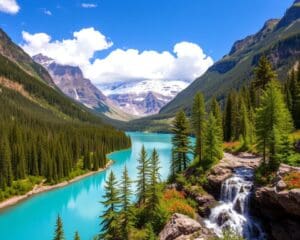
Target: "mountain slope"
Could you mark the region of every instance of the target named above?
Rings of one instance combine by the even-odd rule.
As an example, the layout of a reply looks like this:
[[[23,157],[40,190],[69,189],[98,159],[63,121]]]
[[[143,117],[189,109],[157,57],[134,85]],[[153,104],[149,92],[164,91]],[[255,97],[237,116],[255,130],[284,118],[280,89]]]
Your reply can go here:
[[[25,71],[29,74],[33,76],[38,78],[39,80],[43,81],[52,86],[55,86],[50,76],[46,70],[40,65],[33,61],[31,57],[24,52],[23,49],[18,46],[12,42],[12,41],[6,33],[0,28],[0,54],[7,57],[9,59],[15,63]]]
[[[280,20],[269,20],[257,34],[249,36],[242,40],[236,42],[233,46],[229,54],[219,61],[214,64],[204,75],[197,79],[188,87],[176,96],[171,102],[161,109],[160,114],[172,115],[181,108],[186,109],[189,113],[192,103],[193,97],[198,90],[204,93],[207,100],[213,96],[217,96],[218,100],[222,100],[230,90],[238,88],[250,82],[252,78],[253,69],[262,55],[266,55],[277,70],[279,79],[284,79],[288,68],[292,66],[296,61],[300,59],[300,7],[299,0],[297,0],[292,7],[288,9],[284,17]]]
[[[64,93],[71,98],[100,113],[102,113],[108,117],[121,120],[127,120],[131,118],[129,114],[126,114],[119,109],[97,88],[93,85],[89,79],[84,78],[81,68],[67,65],[62,65],[57,63],[52,59],[42,55],[43,54],[37,54],[39,55],[33,56],[33,60],[38,63],[45,67],[48,71],[57,87]]]

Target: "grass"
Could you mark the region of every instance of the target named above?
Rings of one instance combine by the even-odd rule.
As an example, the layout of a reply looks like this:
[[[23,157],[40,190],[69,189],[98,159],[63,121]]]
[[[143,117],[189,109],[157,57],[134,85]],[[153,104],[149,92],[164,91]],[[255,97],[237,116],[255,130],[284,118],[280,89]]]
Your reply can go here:
[[[8,187],[7,186],[4,190],[0,190],[0,201],[2,201],[11,197],[25,194],[33,189],[34,186],[41,183],[44,179],[43,177],[37,176],[29,176],[28,178],[21,180],[13,181],[12,186]]]
[[[287,188],[289,189],[300,188],[300,172],[291,172],[287,174],[284,178],[285,183],[287,184]]]

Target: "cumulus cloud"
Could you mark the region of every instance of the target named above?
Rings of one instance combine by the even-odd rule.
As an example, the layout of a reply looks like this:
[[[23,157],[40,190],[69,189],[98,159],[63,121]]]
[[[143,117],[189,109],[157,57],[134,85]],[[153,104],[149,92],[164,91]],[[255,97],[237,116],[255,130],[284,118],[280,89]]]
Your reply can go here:
[[[85,28],[73,33],[73,38],[60,41],[51,41],[51,37],[45,33],[41,33],[31,34],[25,31],[22,32],[22,34],[25,44],[21,45],[25,51],[31,55],[35,55],[41,53],[56,60],[59,64],[66,64],[74,66],[84,66],[90,64],[90,60],[94,55],[95,52],[109,48],[113,43],[107,39],[103,34],[93,28]]]
[[[97,6],[97,4],[89,3],[82,3],[81,6],[83,8],[96,8]]]
[[[175,45],[172,52],[166,51],[159,52],[154,50],[142,51],[135,49],[114,49],[106,58],[98,58],[91,61],[97,51],[107,49],[112,46],[112,42],[108,41],[104,35],[92,28],[87,28],[73,33],[73,39],[58,41],[52,41],[50,36],[44,33],[31,34],[27,32],[23,32],[23,37],[25,44],[21,45],[25,51],[32,55],[41,53],[54,59],[61,64],[67,64],[81,67],[85,76],[90,79],[97,85],[119,81],[127,81],[139,79],[148,79],[181,80],[192,81],[197,77],[202,75],[213,63],[212,58],[206,55],[200,46],[194,43],[184,41]]]
[[[14,0],[0,0],[0,12],[2,12],[10,14],[15,14],[19,12],[20,8],[20,7],[16,1]]]

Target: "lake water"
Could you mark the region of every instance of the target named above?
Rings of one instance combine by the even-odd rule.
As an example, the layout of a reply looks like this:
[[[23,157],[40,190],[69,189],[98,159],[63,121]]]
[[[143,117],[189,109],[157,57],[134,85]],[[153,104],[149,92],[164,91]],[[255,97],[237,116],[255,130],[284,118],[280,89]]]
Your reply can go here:
[[[132,139],[132,149],[111,153],[108,157],[116,162],[108,170],[88,177],[62,188],[36,195],[29,199],[15,206],[0,212],[0,239],[7,240],[47,240],[53,239],[53,234],[55,226],[55,222],[58,214],[62,217],[66,240],[72,240],[76,229],[83,240],[91,239],[99,232],[100,228],[99,224],[101,220],[99,216],[103,210],[102,205],[99,203],[102,199],[105,180],[112,169],[119,180],[126,163],[132,181],[136,178],[137,171],[136,169],[138,156],[143,143],[149,155],[155,147],[159,154],[161,165],[161,175],[163,180],[167,178],[169,170],[171,151],[171,134],[135,133],[128,133]]]

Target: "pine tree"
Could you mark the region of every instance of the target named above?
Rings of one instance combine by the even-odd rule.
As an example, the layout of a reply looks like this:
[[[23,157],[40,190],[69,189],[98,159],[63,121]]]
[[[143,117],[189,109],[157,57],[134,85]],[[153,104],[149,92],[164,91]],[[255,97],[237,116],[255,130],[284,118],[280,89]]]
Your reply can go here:
[[[143,145],[139,156],[137,170],[138,170],[137,183],[137,190],[138,202],[140,205],[145,203],[146,202],[147,194],[147,190],[149,179],[149,161],[147,153],[145,149],[144,145]]]
[[[196,139],[196,144],[194,152],[195,157],[198,155],[200,163],[203,158],[204,139],[204,135],[206,122],[206,116],[204,98],[201,92],[199,92],[195,95],[192,108],[192,124]]]
[[[293,126],[291,117],[286,105],[284,101],[284,98],[278,83],[276,81],[272,81],[266,85],[266,90],[261,97],[260,101],[260,105],[257,110],[256,117],[256,124],[257,146],[259,150],[263,153],[263,161],[265,164],[267,159],[269,160],[268,165],[270,170],[275,170],[279,166],[280,160],[278,156],[281,154],[282,146],[282,141],[291,131]]]
[[[205,139],[205,149],[204,153],[205,163],[204,168],[207,169],[210,165],[219,160],[219,158],[223,156],[223,150],[222,146],[223,142],[220,136],[221,136],[220,132],[222,131],[220,126],[218,126],[217,120],[212,113],[210,113],[208,119],[209,124],[206,130]]]
[[[12,185],[13,177],[11,161],[11,151],[9,146],[9,142],[7,137],[5,133],[2,133],[0,136],[0,188],[4,189],[8,186],[10,186]]]
[[[129,231],[133,224],[133,220],[134,216],[131,208],[131,204],[130,199],[132,195],[131,185],[131,181],[129,177],[127,167],[125,166],[123,173],[121,187],[120,185],[121,193],[120,198],[121,204],[120,219],[121,231],[122,239],[126,240],[129,239]]]
[[[160,179],[160,175],[159,170],[160,169],[159,162],[159,156],[156,150],[157,149],[154,149],[151,156],[150,163],[150,175],[148,191],[148,200],[147,207],[150,213],[150,215],[154,212],[156,208],[159,203],[159,191],[158,184]]]
[[[120,226],[119,215],[117,211],[120,205],[120,200],[119,191],[115,187],[119,184],[118,183],[115,176],[113,172],[111,171],[107,181],[106,180],[105,189],[105,194],[104,197],[103,195],[104,201],[100,202],[104,205],[105,209],[105,210],[102,216],[103,220],[101,223],[102,227],[102,232],[99,237],[101,238],[99,239],[110,240],[115,240],[120,239]]]
[[[295,72],[293,71],[290,77],[289,88],[289,89],[291,96],[291,111],[294,122],[297,129],[300,128],[300,82],[298,79],[299,73],[297,74],[293,73]]]
[[[222,140],[222,142],[224,138],[223,129],[223,123],[222,112],[219,104],[216,99],[217,98],[213,98],[211,104],[211,112],[216,119],[217,121],[218,128],[220,129],[218,138]],[[222,157],[222,153],[219,157],[220,158]]]
[[[224,114],[224,140],[227,141],[231,141],[232,137],[233,137],[232,122],[234,121],[233,118],[233,113],[232,115],[233,109],[233,98],[232,93],[231,91],[227,97]]]
[[[251,129],[250,123],[248,115],[248,112],[245,104],[243,99],[241,99],[241,103],[240,110],[241,108],[240,119],[240,132],[243,142],[244,147],[247,148],[248,148],[250,143],[252,142]]]
[[[63,227],[63,223],[61,217],[58,215],[56,222],[56,226],[54,240],[63,240],[65,239],[64,234]]]
[[[74,240],[80,240],[80,237],[78,231],[76,231],[74,236]]]
[[[263,55],[260,59],[257,66],[254,71],[255,77],[253,84],[256,89],[261,89],[265,90],[268,83],[271,81],[276,79],[276,73],[274,72],[271,64],[265,55]]]
[[[173,149],[172,156],[172,160],[171,166],[174,173],[182,172],[181,171],[186,169],[189,161],[188,157],[189,145],[190,145],[189,140],[189,128],[187,119],[185,114],[183,110],[177,113],[173,122],[172,127],[172,131],[173,135],[172,140]]]

